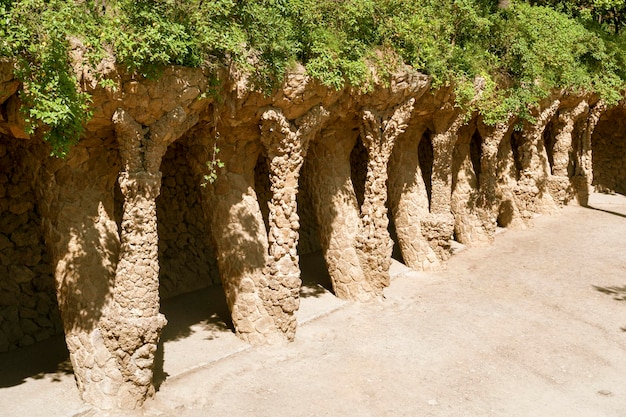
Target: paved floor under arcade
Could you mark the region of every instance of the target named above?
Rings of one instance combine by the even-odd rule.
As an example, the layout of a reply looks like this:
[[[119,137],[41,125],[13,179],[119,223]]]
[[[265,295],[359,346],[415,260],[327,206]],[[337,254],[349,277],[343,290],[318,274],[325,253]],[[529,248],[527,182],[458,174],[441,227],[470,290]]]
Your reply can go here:
[[[626,197],[594,194],[591,200],[592,209],[568,206],[561,215],[537,218],[535,228],[498,234],[495,246],[462,251],[449,262],[447,270],[437,273],[415,273],[394,262],[394,278],[382,301],[362,305],[342,302],[327,291],[328,283],[320,256],[306,256],[302,261],[304,284],[297,340],[288,346],[251,348],[236,338],[227,324],[227,309],[219,289],[201,291],[168,300],[162,308],[170,323],[165,330],[157,399],[147,403],[143,416],[200,416],[489,416],[516,417],[539,416],[626,416],[626,227]],[[101,416],[80,402],[61,337],[22,350],[0,354],[0,417]]]

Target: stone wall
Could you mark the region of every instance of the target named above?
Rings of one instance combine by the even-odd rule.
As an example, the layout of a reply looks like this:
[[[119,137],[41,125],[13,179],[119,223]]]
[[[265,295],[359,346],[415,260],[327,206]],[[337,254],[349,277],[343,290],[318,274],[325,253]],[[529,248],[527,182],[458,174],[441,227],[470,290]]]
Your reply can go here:
[[[607,111],[600,119],[594,133],[592,138],[593,160],[593,184],[598,191],[603,192],[613,192],[626,194],[626,110],[622,107]]]
[[[34,187],[37,170],[32,157],[32,147],[37,144],[1,135],[0,140],[0,352],[29,345],[47,338],[62,331],[62,324],[57,305],[53,269],[48,252],[43,240],[40,217]]]
[[[212,241],[212,233],[203,213],[201,190],[198,184],[202,179],[194,175],[187,162],[186,154],[190,150],[185,142],[181,141],[170,146],[162,161],[163,182],[160,195],[157,199],[157,210],[159,241],[160,285],[161,298],[166,298],[220,283],[214,245]]]

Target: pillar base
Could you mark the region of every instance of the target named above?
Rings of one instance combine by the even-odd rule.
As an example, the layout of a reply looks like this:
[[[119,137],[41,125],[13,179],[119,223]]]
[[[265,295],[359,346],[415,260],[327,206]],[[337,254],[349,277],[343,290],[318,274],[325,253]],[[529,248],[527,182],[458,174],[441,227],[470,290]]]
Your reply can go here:
[[[453,239],[454,229],[454,217],[450,214],[434,214],[430,213],[427,218],[421,221],[421,228],[422,234],[427,240],[440,261],[445,261],[451,257],[451,246],[449,241]]]

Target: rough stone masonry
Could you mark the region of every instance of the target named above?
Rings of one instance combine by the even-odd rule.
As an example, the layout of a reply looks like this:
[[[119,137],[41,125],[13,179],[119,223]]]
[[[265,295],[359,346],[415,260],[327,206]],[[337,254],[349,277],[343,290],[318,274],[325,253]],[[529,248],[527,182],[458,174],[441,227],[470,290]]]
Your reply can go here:
[[[223,74],[219,93],[207,97],[208,80],[201,70],[170,67],[157,79],[148,80],[120,74],[111,64],[103,68],[116,87],[100,88],[89,71],[76,66],[83,86],[93,95],[94,114],[82,138],[65,159],[52,158],[40,132],[27,135],[20,113],[19,82],[14,79],[10,63],[1,63],[0,74],[0,351],[22,347],[64,331],[79,391],[86,402],[103,409],[137,409],[155,390],[152,381],[156,347],[167,320],[160,312],[160,299],[221,282],[237,336],[254,345],[291,341],[295,337],[301,285],[299,255],[321,249],[337,297],[361,303],[381,296],[388,285],[394,235],[405,264],[417,270],[437,270],[449,258],[452,239],[469,246],[492,243],[497,227],[529,227],[535,214],[556,212],[563,204],[586,204],[590,186],[605,191],[626,192],[624,105],[608,108],[596,97],[555,92],[532,111],[536,123],[510,118],[494,126],[456,107],[451,88],[431,89],[429,78],[406,68],[367,92],[329,89],[306,76],[302,67],[288,74],[282,87],[269,96],[251,89],[244,77]]]

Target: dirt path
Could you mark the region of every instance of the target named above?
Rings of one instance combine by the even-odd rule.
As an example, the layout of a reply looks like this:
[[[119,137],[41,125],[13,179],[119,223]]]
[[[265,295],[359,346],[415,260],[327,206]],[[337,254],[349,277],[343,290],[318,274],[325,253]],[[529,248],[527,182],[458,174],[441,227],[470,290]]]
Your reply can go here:
[[[193,337],[172,338],[165,346],[164,368],[183,352],[197,365],[200,346],[207,351],[213,346],[230,346],[232,354],[214,361],[206,359],[206,364],[170,377],[162,383],[157,399],[148,403],[144,415],[185,417],[198,416],[318,416],[549,417],[626,417],[626,292],[626,197],[593,195],[592,208],[567,207],[561,215],[537,218],[534,229],[501,233],[493,246],[466,250],[451,259],[445,272],[430,274],[406,271],[394,279],[383,301],[377,303],[336,305],[321,292],[303,300],[304,306],[318,302],[335,311],[300,326],[295,342],[286,346],[255,349],[241,347],[228,330],[202,338],[200,329],[191,332]],[[0,416],[75,415],[75,400],[69,402],[64,414],[29,413],[26,408],[6,413],[9,397],[28,386],[29,382],[20,387],[0,389]],[[38,404],[44,394],[34,392],[20,400]],[[87,409],[82,415],[101,415]]]
[[[463,251],[451,260],[446,271],[437,274],[407,273],[394,280],[383,302],[365,305],[351,304],[299,328],[297,342],[285,347],[248,350],[189,374],[174,383],[165,382],[158,402],[151,404],[151,415],[210,416],[529,416],[626,416],[626,302],[618,300],[626,291],[626,198],[619,196],[593,196],[592,205],[600,210],[567,207],[562,215],[538,218],[534,229],[500,234],[494,246]],[[165,410],[178,407],[174,414]]]

